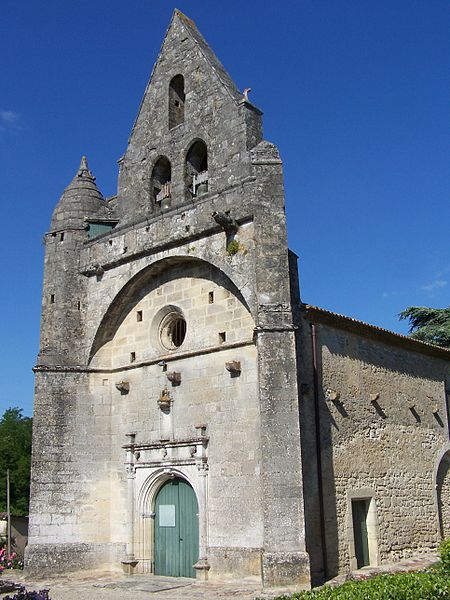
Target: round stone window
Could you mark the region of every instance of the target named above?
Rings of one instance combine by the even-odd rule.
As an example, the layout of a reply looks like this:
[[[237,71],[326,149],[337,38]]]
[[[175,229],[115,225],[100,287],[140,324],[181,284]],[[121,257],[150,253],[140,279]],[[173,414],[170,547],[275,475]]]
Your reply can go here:
[[[186,322],[183,316],[178,311],[168,313],[161,321],[159,329],[159,338],[162,346],[168,350],[174,350],[180,347],[184,342],[186,334]]]

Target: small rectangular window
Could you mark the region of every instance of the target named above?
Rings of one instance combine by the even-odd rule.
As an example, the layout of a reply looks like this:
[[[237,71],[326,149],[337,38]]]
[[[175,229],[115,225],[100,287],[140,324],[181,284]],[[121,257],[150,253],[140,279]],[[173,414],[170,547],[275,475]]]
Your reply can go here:
[[[208,295],[208,300],[209,304],[215,303],[214,302],[214,292],[212,291],[210,291]]]
[[[50,296],[50,304],[54,304],[55,302],[55,296],[56,295],[52,294]]]
[[[136,358],[136,354],[135,352],[131,352],[130,355],[130,362],[135,362]]]
[[[98,221],[100,222],[89,221],[87,231],[88,229],[88,234],[89,240],[99,235],[105,234],[110,231],[116,226],[117,222],[104,222]]]
[[[226,332],[219,332],[219,343],[223,343],[226,342]]]
[[[64,232],[60,233],[60,240],[61,242],[64,241]]]
[[[80,310],[81,308],[81,302],[79,301],[77,301],[77,310]]]
[[[136,318],[137,322],[142,322],[143,318],[143,312],[142,310],[138,310],[136,313]]]

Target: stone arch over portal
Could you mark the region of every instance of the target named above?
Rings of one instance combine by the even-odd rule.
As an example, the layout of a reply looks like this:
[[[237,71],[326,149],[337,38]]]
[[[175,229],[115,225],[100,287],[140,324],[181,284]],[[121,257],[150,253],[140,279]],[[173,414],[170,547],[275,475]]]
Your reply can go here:
[[[153,508],[155,499],[157,494],[160,489],[168,480],[176,478],[183,479],[192,487],[196,495],[198,502],[198,490],[196,490],[195,481],[182,470],[175,468],[158,468],[148,475],[138,492],[137,499],[137,503],[138,509],[141,514],[145,512],[149,507]]]
[[[109,306],[100,323],[90,350],[89,357],[89,363],[101,347],[113,338],[115,333],[129,312],[138,303],[142,296],[142,290],[148,291],[154,282],[155,288],[159,283],[159,277],[165,273],[169,278],[172,270],[182,267],[184,275],[188,275],[191,270],[198,269],[203,275],[227,289],[240,301],[247,311],[252,314],[247,300],[237,286],[224,271],[211,263],[195,257],[175,256],[159,260],[145,267],[130,279],[117,294]]]
[[[435,480],[436,500],[438,520],[439,532],[442,539],[450,538],[450,444],[447,444],[440,454],[435,473]]]

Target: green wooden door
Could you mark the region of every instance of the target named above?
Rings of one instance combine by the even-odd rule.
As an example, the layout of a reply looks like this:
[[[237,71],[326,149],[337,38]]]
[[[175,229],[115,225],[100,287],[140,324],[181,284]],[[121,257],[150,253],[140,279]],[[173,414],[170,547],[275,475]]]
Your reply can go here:
[[[367,517],[369,505],[369,501],[365,500],[352,501],[352,511],[353,527],[355,548],[355,552],[357,563],[357,569],[370,564],[369,563],[368,533],[367,530]]]
[[[193,565],[198,561],[198,506],[195,494],[191,486],[185,481],[181,479],[174,479],[166,482],[158,492],[155,503],[155,575],[190,577],[195,577],[195,571]]]

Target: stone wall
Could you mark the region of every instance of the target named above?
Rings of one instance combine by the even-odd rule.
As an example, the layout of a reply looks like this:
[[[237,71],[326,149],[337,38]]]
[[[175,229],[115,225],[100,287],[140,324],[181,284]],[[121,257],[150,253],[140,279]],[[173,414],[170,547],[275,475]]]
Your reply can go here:
[[[315,331],[317,353],[317,413],[314,409],[313,368],[302,370],[305,383],[302,415],[304,428],[320,423],[320,462],[304,463],[305,481],[318,478],[318,468],[322,470],[323,510],[328,576],[356,567],[351,509],[351,499],[374,499],[374,522],[369,535],[377,538],[372,544],[371,563],[393,561],[421,551],[435,550],[440,538],[434,484],[438,459],[448,442],[448,428],[445,390],[449,382],[449,368],[442,349],[442,359],[414,352],[389,343],[389,333],[383,343],[370,336],[370,328],[362,326],[359,336],[355,331],[349,332],[336,317],[334,326],[309,316],[303,327],[303,348],[312,359],[311,340],[311,320]],[[320,516],[318,509],[308,505],[306,520],[316,526]],[[312,561],[320,571],[321,557],[316,548]]]

